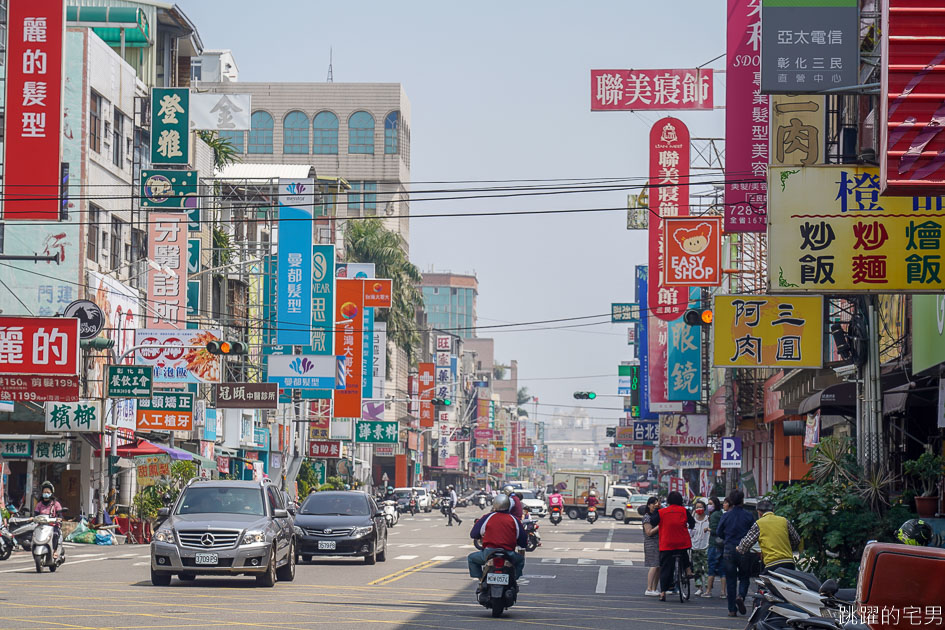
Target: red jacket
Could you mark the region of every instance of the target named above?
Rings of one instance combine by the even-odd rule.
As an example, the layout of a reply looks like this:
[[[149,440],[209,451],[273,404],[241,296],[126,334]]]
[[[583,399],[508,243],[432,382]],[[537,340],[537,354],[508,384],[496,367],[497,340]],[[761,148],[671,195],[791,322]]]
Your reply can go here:
[[[691,540],[688,523],[692,518],[684,507],[677,505],[671,505],[657,511],[659,528],[658,533],[660,551],[682,550],[691,548]],[[651,525],[653,520],[651,516]]]
[[[472,538],[482,538],[483,548],[499,548],[514,552],[516,546],[524,547],[527,541],[527,537],[518,519],[506,512],[493,512],[482,517],[474,526],[470,534]]]

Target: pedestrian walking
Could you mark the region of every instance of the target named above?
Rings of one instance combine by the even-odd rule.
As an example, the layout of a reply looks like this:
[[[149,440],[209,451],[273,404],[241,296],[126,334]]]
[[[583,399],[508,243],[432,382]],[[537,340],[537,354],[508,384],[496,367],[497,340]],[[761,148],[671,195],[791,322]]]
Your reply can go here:
[[[462,520],[455,514],[455,510],[457,503],[457,496],[453,484],[448,486],[449,495],[444,499],[449,502],[448,509],[448,526],[452,526],[453,519],[460,525],[462,524]]]
[[[723,557],[727,582],[727,593],[729,616],[734,617],[738,614],[747,614],[744,600],[747,596],[750,577],[750,556],[738,552],[737,545],[746,535],[754,522],[754,517],[743,508],[744,493],[735,489],[725,498],[731,507],[720,520],[717,532],[717,536],[724,541]]]
[[[651,524],[651,516],[659,507],[659,499],[651,496],[641,510],[643,515],[642,526],[644,534],[644,564],[648,569],[645,596],[659,596],[659,561],[658,526]]]
[[[726,581],[722,557],[723,553],[722,542],[717,535],[717,529],[728,502],[723,505],[715,495],[709,498],[709,545],[707,551],[708,583],[702,597],[711,597],[715,578],[719,577],[720,581],[721,598],[727,598]]]
[[[800,543],[800,538],[798,533],[790,522],[785,518],[774,514],[772,501],[764,498],[757,503],[758,518],[738,545],[736,549],[741,554],[747,555],[757,542],[760,546],[764,572],[776,567],[794,570],[796,568],[793,553]]]
[[[709,545],[709,517],[706,511],[706,503],[701,499],[694,502],[693,517],[695,525],[690,531],[692,546],[692,561],[697,589],[694,595],[701,596],[708,592],[707,582],[708,576],[707,550]]]

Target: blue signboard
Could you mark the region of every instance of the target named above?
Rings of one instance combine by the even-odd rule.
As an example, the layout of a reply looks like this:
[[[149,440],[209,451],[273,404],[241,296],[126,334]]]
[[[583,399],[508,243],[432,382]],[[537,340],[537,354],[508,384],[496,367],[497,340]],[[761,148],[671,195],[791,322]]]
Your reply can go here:
[[[373,398],[373,381],[374,347],[373,341],[374,335],[374,313],[375,309],[372,307],[365,307],[363,311],[363,320],[362,324],[363,332],[363,341],[362,345],[363,349],[362,372],[362,399],[368,399]]]
[[[657,443],[659,436],[659,421],[633,421],[633,442],[640,442]]]
[[[640,368],[640,382],[644,384],[648,382],[649,365],[648,356],[648,336],[647,332],[649,315],[647,308],[647,266],[638,264],[635,268],[635,285],[636,299],[641,313],[639,342],[637,346],[639,354]],[[640,388],[640,419],[658,419],[657,414],[650,412],[648,387],[644,386]]]
[[[312,298],[312,353],[329,355],[333,354],[334,305],[333,301],[335,284],[335,245],[315,245],[313,249],[312,268],[313,273]]]
[[[681,317],[668,323],[667,386],[667,399],[671,401],[697,401],[702,399],[702,336],[700,327],[688,325]],[[701,288],[691,287],[689,297],[691,306],[700,299]]]
[[[312,179],[292,180],[279,179],[279,188],[277,322],[277,343],[288,345],[310,345],[312,340],[312,282],[313,220],[314,187]]]
[[[215,441],[217,437],[217,409],[213,408],[207,408],[204,413],[204,420],[203,435],[202,439],[206,441]]]
[[[742,464],[742,442],[740,437],[721,437],[721,468],[741,468]]]

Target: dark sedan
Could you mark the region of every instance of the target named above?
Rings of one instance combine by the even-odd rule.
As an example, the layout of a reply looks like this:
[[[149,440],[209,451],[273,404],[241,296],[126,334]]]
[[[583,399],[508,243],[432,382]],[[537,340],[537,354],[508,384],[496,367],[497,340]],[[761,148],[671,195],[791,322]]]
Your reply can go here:
[[[337,556],[364,557],[367,564],[386,560],[387,542],[387,527],[385,519],[374,499],[365,493],[354,491],[325,491],[310,494],[305,500],[296,515],[295,524],[302,533],[297,542],[299,555],[302,561],[308,562],[315,556]]]

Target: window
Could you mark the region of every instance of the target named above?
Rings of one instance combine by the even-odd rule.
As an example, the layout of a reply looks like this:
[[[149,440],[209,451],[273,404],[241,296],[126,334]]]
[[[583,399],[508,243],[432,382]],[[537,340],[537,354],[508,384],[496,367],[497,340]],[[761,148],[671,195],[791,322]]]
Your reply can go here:
[[[347,204],[348,210],[360,211],[361,203],[361,193],[360,195],[361,186],[361,182],[350,182],[351,187],[347,194],[348,199]]]
[[[112,141],[112,161],[115,166],[123,168],[123,144],[124,116],[116,106],[113,110]]]
[[[244,147],[245,131],[222,130],[218,132],[220,138],[229,142],[237,154],[244,154]]]
[[[385,119],[385,154],[398,154],[398,131],[399,111],[394,111],[387,115]]]
[[[87,238],[87,258],[96,262],[98,261],[98,234],[99,232],[98,225],[101,215],[101,209],[91,204],[90,203],[88,213]]]
[[[376,214],[377,208],[377,182],[363,182],[362,188],[364,193],[363,198],[363,206],[365,214]]]
[[[363,111],[358,111],[351,115],[349,119],[349,140],[348,153],[353,154],[374,154],[374,132],[375,122],[373,117],[370,113]]]
[[[251,119],[251,129],[249,133],[248,148],[248,153],[253,154],[273,154],[273,119],[271,115],[263,111],[257,111],[252,114]]]
[[[626,488],[618,487],[613,487],[613,496],[618,497],[624,498],[628,498],[629,496]]]
[[[338,154],[338,129],[339,125],[337,116],[331,112],[323,111],[316,115],[313,120],[313,152],[316,154]]]
[[[121,245],[122,241],[123,226],[123,222],[119,219],[113,217],[111,223],[110,268],[114,269],[119,267],[122,262],[121,257],[122,249]]]
[[[291,111],[285,117],[283,123],[283,152],[290,154],[309,154],[308,126],[309,122],[306,114],[300,111]]]
[[[192,81],[202,81],[202,59],[191,59],[191,77]]]
[[[101,152],[101,130],[102,96],[92,91],[90,99],[90,121],[89,142],[90,148],[96,152]]]

